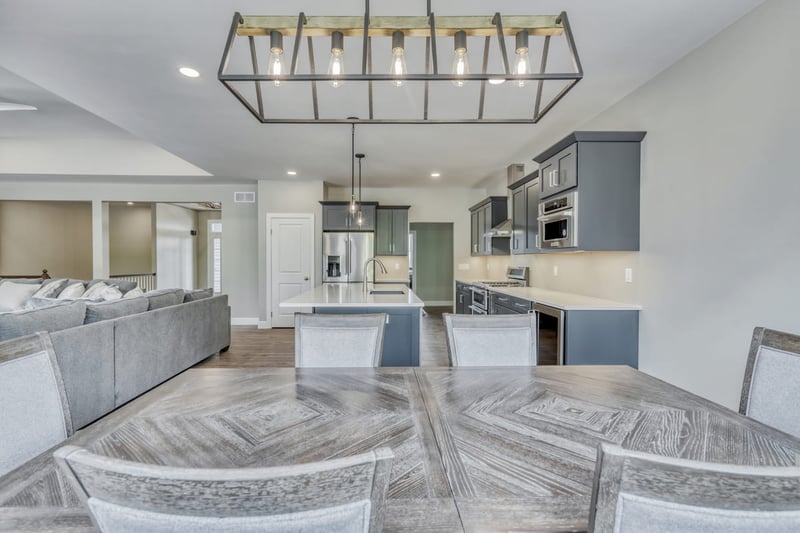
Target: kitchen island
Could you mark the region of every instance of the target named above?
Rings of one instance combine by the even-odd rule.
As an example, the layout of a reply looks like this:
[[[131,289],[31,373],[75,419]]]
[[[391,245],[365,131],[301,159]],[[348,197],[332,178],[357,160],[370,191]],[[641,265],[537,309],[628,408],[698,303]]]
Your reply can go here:
[[[357,314],[384,313],[388,315],[384,335],[384,342],[381,366],[419,366],[421,313],[424,303],[413,291],[403,284],[368,284],[368,290],[364,292],[362,283],[325,283],[281,303],[280,307],[306,312],[336,314]]]

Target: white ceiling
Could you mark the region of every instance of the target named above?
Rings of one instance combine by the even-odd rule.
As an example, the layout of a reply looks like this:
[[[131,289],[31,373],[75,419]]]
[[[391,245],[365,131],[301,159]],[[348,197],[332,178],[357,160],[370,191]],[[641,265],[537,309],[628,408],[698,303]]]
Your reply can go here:
[[[0,100],[35,105],[40,111],[0,113],[0,179],[38,179],[148,181],[169,176],[173,181],[216,182],[287,179],[286,170],[297,170],[297,179],[320,179],[345,185],[350,179],[350,125],[261,125],[215,78],[233,12],[258,15],[363,15],[363,0],[258,2],[254,1],[188,0],[117,2],[81,0],[0,0]],[[537,125],[357,125],[356,150],[366,153],[364,177],[369,186],[472,185],[501,174],[509,163],[528,161],[554,139],[601,112],[762,2],[758,0],[670,0],[666,2],[563,0],[496,0],[489,8],[480,0],[431,0],[437,16],[502,13],[511,15],[568,13],[585,73],[584,79]],[[425,1],[395,2],[372,0],[372,15],[422,15],[426,11]],[[436,112],[446,114],[469,95],[450,92],[433,103]],[[363,113],[363,100],[340,99],[330,113]],[[508,84],[499,87],[506,95],[486,106],[497,112],[518,96]],[[396,113],[391,92],[376,100],[376,112]],[[419,98],[412,88],[393,89],[402,94],[397,105],[414,106]],[[355,68],[360,61],[359,51],[347,40],[344,60]],[[200,78],[188,79],[175,72],[179,65],[191,65],[201,72]],[[439,60],[450,63],[449,48],[441,43]],[[472,70],[479,68],[479,59],[470,43]],[[375,69],[379,69],[381,52],[375,49]],[[317,63],[325,64],[327,57],[317,50]],[[288,96],[282,87],[275,90],[279,100]],[[428,176],[433,170],[443,174],[437,181]]]

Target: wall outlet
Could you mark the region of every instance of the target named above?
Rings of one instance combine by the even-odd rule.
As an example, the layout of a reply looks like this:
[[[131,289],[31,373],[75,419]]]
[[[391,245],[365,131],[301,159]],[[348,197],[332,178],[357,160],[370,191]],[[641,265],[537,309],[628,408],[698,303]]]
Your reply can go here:
[[[626,283],[632,283],[633,279],[633,272],[632,268],[625,268],[624,273],[624,278]]]
[[[559,275],[559,270],[558,265],[554,265],[553,268],[553,276],[556,277]]]
[[[395,262],[394,265],[394,269],[396,270],[400,270],[400,266],[399,262]]]

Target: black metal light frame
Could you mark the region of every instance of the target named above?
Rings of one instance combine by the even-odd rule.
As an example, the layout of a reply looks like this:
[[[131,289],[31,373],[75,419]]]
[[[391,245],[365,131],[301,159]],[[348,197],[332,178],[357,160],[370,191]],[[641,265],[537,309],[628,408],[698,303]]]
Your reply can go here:
[[[226,73],[235,39],[240,36],[240,31],[245,23],[245,18],[238,12],[234,14],[218,72],[218,80],[262,123],[300,124],[305,123],[444,124],[537,124],[584,76],[567,13],[563,12],[555,18],[555,24],[563,32],[573,66],[573,72],[557,73],[545,73],[549,52],[551,36],[545,34],[540,63],[540,72],[522,76],[510,73],[501,14],[496,12],[492,19],[501,54],[503,73],[487,73],[491,34],[484,39],[482,72],[457,76],[447,72],[439,72],[436,38],[436,20],[428,2],[428,18],[429,33],[426,37],[425,73],[410,73],[402,77],[403,81],[424,81],[423,117],[404,119],[375,119],[373,111],[373,81],[392,81],[398,78],[392,74],[372,73],[372,52],[370,28],[369,0],[366,0],[363,30],[362,59],[361,74],[346,74],[334,77],[326,74],[317,74],[315,70],[314,51],[311,35],[306,38],[308,51],[310,74],[297,74],[298,56],[307,19],[303,11],[298,15],[291,64],[288,74],[277,77],[259,73],[254,35],[246,35],[248,39],[253,73],[243,74],[232,74]],[[529,118],[484,118],[484,106],[487,80],[504,76],[517,80],[537,81],[533,115]],[[454,80],[481,81],[481,86],[476,118],[459,119],[429,119],[429,82],[450,81]],[[320,118],[317,91],[317,82],[340,80],[344,82],[368,82],[369,118]],[[276,81],[289,81],[310,82],[314,119],[293,118],[269,118],[265,116],[261,83]],[[548,103],[542,104],[543,87],[545,81],[569,81]],[[255,86],[256,107],[233,85],[238,82],[253,82]],[[273,28],[264,28],[265,34],[269,36]]]

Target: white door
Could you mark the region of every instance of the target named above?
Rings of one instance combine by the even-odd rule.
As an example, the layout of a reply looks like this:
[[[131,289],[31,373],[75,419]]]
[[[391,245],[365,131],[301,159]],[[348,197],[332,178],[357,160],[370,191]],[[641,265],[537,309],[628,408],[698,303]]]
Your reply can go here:
[[[271,315],[268,321],[272,327],[293,327],[295,310],[279,309],[279,303],[310,289],[314,286],[313,268],[314,264],[314,241],[313,237],[314,219],[313,214],[267,214],[267,221],[268,285],[267,304]]]

